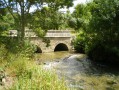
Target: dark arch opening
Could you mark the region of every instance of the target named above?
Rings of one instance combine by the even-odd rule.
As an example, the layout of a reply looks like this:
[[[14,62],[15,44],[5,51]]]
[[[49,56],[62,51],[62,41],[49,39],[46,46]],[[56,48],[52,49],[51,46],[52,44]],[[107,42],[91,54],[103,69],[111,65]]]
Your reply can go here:
[[[35,53],[42,53],[42,51],[40,47],[36,46],[36,50]]]
[[[68,49],[67,45],[66,45],[62,43],[59,44],[55,47],[54,51],[68,51]]]

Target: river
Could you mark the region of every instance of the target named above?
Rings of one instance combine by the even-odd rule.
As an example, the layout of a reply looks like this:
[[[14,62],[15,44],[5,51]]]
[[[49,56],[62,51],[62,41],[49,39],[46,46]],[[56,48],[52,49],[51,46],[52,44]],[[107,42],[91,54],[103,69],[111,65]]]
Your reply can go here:
[[[44,63],[44,68],[49,69],[54,69],[60,78],[64,78],[67,83],[67,85],[70,89],[71,90],[75,89],[78,90],[119,90],[119,73],[117,68],[111,68],[105,65],[100,64],[92,62],[93,61],[89,60],[85,54],[78,54],[66,52],[51,52],[53,53],[48,53],[36,54],[35,59],[37,59],[40,63]]]

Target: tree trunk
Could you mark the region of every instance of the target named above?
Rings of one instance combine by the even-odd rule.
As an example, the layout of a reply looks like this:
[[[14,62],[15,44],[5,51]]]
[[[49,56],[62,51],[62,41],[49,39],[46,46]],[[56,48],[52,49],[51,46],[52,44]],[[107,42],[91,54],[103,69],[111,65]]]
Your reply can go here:
[[[21,42],[25,43],[24,42],[25,34],[25,19],[24,6],[24,0],[21,4],[21,19],[20,23],[21,25],[20,30],[21,28],[20,33],[20,38]]]

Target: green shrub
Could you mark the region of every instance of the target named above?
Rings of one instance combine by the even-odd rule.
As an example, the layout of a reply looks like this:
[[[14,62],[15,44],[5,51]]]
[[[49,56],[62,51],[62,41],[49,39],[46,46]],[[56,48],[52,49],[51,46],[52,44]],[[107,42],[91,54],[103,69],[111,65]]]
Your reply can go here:
[[[83,31],[82,33],[81,31],[79,34],[73,42],[74,48],[76,51],[76,52],[85,53],[85,40],[86,42],[84,35]]]
[[[22,55],[26,57],[30,57],[33,56],[36,49],[36,46],[32,44],[31,44],[29,40],[26,40],[21,52]]]
[[[101,43],[103,42],[97,40],[94,44],[92,41],[93,44],[88,45],[87,49],[87,53],[90,59],[94,60],[95,61],[104,62],[109,63],[113,63],[117,64],[118,63],[119,65],[119,59],[118,61],[119,55],[119,49],[118,45],[116,46],[117,45],[112,45],[108,43],[106,45],[106,41],[105,43]]]
[[[6,58],[8,50],[7,52],[7,49],[6,49],[4,44],[0,44],[0,62]]]
[[[19,42],[17,38],[10,38],[6,44],[6,48],[10,53],[17,54],[21,54],[21,55],[26,57],[29,56],[27,57],[33,56],[34,52],[35,52],[35,45],[31,44],[29,40],[27,38],[24,42],[24,44],[20,42]],[[8,43],[10,44],[7,44]]]

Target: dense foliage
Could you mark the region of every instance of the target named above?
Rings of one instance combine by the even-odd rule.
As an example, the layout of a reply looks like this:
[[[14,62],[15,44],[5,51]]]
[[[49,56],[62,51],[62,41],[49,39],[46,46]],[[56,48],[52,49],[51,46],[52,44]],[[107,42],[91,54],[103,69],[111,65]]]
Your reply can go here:
[[[118,58],[119,58],[119,26],[118,27],[119,21],[118,22],[119,14],[119,0],[111,0],[113,1],[105,0],[94,0],[91,2],[86,4],[85,7],[86,7],[85,10],[82,10],[82,7],[78,8],[76,8],[75,13],[81,9],[81,11],[77,13],[81,13],[81,14],[77,16],[82,17],[89,15],[83,12],[86,10],[88,10],[90,15],[91,16],[87,19],[82,19],[84,20],[83,25],[82,27],[80,25],[79,32],[81,27],[82,29],[83,28],[84,35],[85,35],[84,37],[80,36],[77,37],[84,38],[85,38],[86,42],[84,43],[85,45],[84,51],[88,54],[91,59],[96,61],[103,62],[110,62],[112,63],[119,62]],[[90,21],[86,24],[85,25],[85,20],[86,20]],[[80,6],[82,6],[81,4]]]
[[[35,12],[34,12],[32,16],[34,16],[31,18],[33,18],[32,22],[33,20],[32,24],[33,28],[37,28],[40,27],[44,30],[47,30],[54,29],[58,30],[60,26],[62,23],[61,19],[62,21],[63,19],[61,18],[63,18],[61,13],[57,11],[54,10],[54,9],[46,7],[42,8],[44,9],[38,10]]]
[[[10,30],[8,29],[13,29],[14,27],[14,21],[11,15],[9,14],[7,14],[7,12],[6,8],[0,8],[0,37],[2,34],[6,34],[6,31]]]
[[[88,39],[89,34],[87,33],[89,32],[88,27],[90,20],[92,16],[90,11],[91,3],[86,3],[88,4],[78,4],[75,8],[75,10],[72,14],[73,19],[74,17],[75,25],[71,28],[74,28],[75,29],[77,34],[76,33],[76,37],[73,43],[74,43],[74,47],[77,52],[79,52],[83,53],[81,52],[85,53],[86,46],[86,42],[90,41]]]

